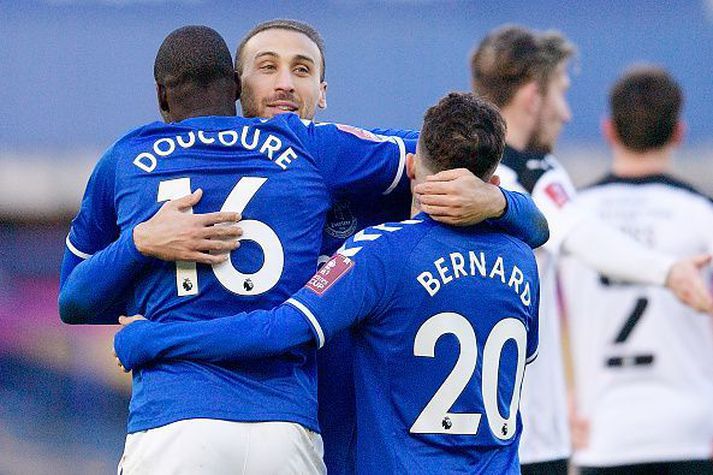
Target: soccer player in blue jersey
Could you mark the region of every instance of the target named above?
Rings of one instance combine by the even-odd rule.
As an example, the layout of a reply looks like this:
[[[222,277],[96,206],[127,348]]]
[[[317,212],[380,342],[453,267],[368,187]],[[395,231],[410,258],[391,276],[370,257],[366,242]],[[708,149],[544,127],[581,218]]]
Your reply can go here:
[[[123,366],[134,369],[173,359],[212,362],[234,362],[293,351],[310,343],[319,347],[347,326],[355,326],[355,372],[358,420],[356,466],[357,473],[519,473],[517,450],[521,425],[517,406],[525,364],[537,355],[537,327],[539,284],[534,256],[527,244],[501,233],[489,223],[460,228],[441,225],[419,210],[415,201],[413,219],[371,227],[355,235],[299,292],[278,308],[196,323],[159,323],[144,321],[132,323],[116,335],[115,347]],[[452,93],[426,112],[417,154],[408,156],[408,173],[415,185],[434,172],[465,166],[480,178],[497,182],[492,176],[504,149],[505,125],[494,106],[469,94]]]
[[[259,24],[244,36],[237,49],[235,60],[242,86],[241,99],[243,114],[249,117],[272,117],[279,113],[294,112],[304,119],[313,119],[318,110],[327,106],[327,85],[325,71],[324,42],[319,33],[309,25],[295,20],[277,19]],[[326,348],[319,353],[319,420],[325,447],[325,462],[330,473],[341,474],[347,465],[349,447],[354,438],[354,397],[351,368],[352,342],[348,331],[344,331]],[[465,169],[449,170],[448,181],[428,182],[433,193],[419,196],[425,209],[437,219],[452,223],[465,222],[473,224],[485,218],[497,216],[503,212],[505,200],[498,188],[479,180]],[[364,195],[353,201],[347,196],[338,196],[327,217],[322,236],[321,262],[325,261],[351,236],[361,229],[387,221],[399,221],[409,216],[411,197],[408,189],[398,189],[386,196]],[[200,216],[182,215],[177,210],[184,203],[180,201],[168,205],[157,218],[136,228],[135,237],[137,246],[143,253],[166,259],[203,258],[202,248],[193,248],[204,243],[200,238],[192,238],[188,231],[209,232],[211,223],[203,230],[196,221]],[[508,195],[508,213],[517,214],[518,204]],[[407,137],[418,137],[412,133],[379,128],[378,133],[398,133]],[[515,232],[509,225],[508,232]],[[217,257],[206,255],[210,260]]]
[[[60,302],[63,312],[71,312],[73,294],[108,295],[99,268],[122,276],[126,284],[111,291],[127,295],[127,310],[146,313],[153,321],[188,321],[213,318],[240,309],[272,308],[282,302],[303,285],[315,270],[323,224],[332,196],[345,194],[386,193],[409,184],[401,166],[405,151],[416,147],[399,139],[362,137],[331,124],[317,126],[289,113],[268,120],[235,118],[236,83],[230,55],[221,36],[207,27],[186,27],[169,34],[156,55],[155,72],[161,107],[168,124],[155,122],[131,131],[112,145],[95,167],[78,215],[74,220],[66,243],[80,255],[96,254],[73,268]],[[127,443],[122,466],[126,473],[143,470],[150,473],[217,473],[236,466],[246,466],[249,472],[287,470],[293,473],[317,473],[323,471],[316,413],[315,353],[299,349],[277,358],[243,364],[215,365],[176,361],[142,369],[134,374]],[[137,252],[132,243],[133,227],[152,216],[161,202],[188,195],[200,187],[204,194],[195,212],[219,210],[241,213],[244,244],[229,260],[211,266],[149,260]]]
[[[154,123],[133,131],[113,145],[97,166],[66,244],[77,258],[64,260],[60,306],[63,318],[106,310],[106,315],[112,315],[106,295],[116,298],[128,293],[127,310],[146,312],[153,320],[211,318],[232,307],[250,309],[275,306],[305,282],[315,267],[322,222],[331,196],[370,193],[374,188],[399,189],[399,156],[412,145],[397,138],[378,137],[333,125],[316,126],[289,115],[265,122],[224,116],[234,114],[235,82],[224,43],[214,31],[203,28],[186,28],[171,34],[158,53],[155,70],[162,113],[171,126]],[[240,463],[264,468],[285,466],[292,471],[321,471],[318,436],[304,429],[315,429],[312,377],[303,377],[297,366],[313,367],[312,355],[297,354],[256,365],[207,366],[183,363],[150,367],[134,375],[134,387],[124,468],[170,469],[172,463],[191,473],[199,465],[212,472]],[[157,203],[189,194],[198,187],[206,192],[196,211],[216,209],[241,212],[251,219],[242,223],[245,239],[249,241],[232,260],[213,264],[212,268],[187,262],[161,263],[144,258],[133,245],[133,228],[155,211]],[[245,433],[262,439],[263,458],[256,449],[245,460]],[[190,442],[206,429],[216,449],[206,453],[205,447]],[[308,396],[283,400],[281,392],[292,386],[302,387]],[[226,422],[284,421],[279,425],[222,423]],[[82,323],[103,323],[100,315]],[[272,455],[278,447],[282,458]],[[288,186],[297,180],[301,187]]]

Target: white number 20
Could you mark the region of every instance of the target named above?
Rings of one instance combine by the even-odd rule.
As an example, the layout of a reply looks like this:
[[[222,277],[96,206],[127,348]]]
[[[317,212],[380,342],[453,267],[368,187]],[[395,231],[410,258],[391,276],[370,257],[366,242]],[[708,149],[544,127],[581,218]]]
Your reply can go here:
[[[282,244],[274,230],[264,223],[256,220],[242,220],[240,223],[243,233],[241,240],[249,240],[256,243],[262,248],[264,259],[262,267],[253,274],[243,274],[235,268],[230,260],[211,266],[217,279],[225,288],[238,295],[258,295],[268,291],[278,283],[284,267],[284,253]],[[243,177],[238,181],[222,206],[220,211],[238,212],[242,214],[247,205],[267,179],[255,177]],[[176,266],[176,283],[179,296],[196,295],[199,291],[195,262],[177,261]],[[157,202],[181,198],[191,193],[190,177],[159,182]],[[192,208],[186,212],[193,213]]]
[[[454,413],[448,412],[469,382],[476,368],[478,351],[475,332],[469,321],[461,315],[453,312],[445,312],[434,315],[422,324],[416,335],[414,343],[414,356],[435,357],[435,346],[440,337],[447,334],[452,334],[458,339],[460,346],[459,357],[451,372],[417,418],[410,429],[410,433],[430,433],[464,435],[473,435],[477,433],[482,415],[478,413]],[[514,318],[506,318],[497,323],[488,336],[484,347],[482,377],[482,394],[489,427],[494,436],[501,440],[508,440],[515,435],[516,418],[519,401],[519,389],[523,378],[525,362],[526,330],[522,322]],[[518,355],[513,393],[509,407],[509,417],[505,419],[499,411],[497,394],[501,352],[506,342],[512,339],[516,343]]]

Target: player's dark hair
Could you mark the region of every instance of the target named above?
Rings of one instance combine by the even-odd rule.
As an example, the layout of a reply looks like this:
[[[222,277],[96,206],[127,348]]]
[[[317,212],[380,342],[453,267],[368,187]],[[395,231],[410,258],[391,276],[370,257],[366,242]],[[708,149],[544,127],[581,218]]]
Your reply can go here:
[[[668,72],[658,66],[640,65],[630,69],[615,83],[610,92],[610,105],[612,120],[617,137],[625,147],[638,152],[643,152],[664,146],[671,140],[680,117],[683,101],[683,94],[679,85]]]
[[[485,97],[499,107],[503,107],[509,103],[521,86],[535,80],[542,92],[546,93],[550,81],[557,67],[575,54],[576,48],[562,34],[554,30],[539,32],[515,25],[507,25],[489,33],[472,54],[471,59],[471,79],[474,92]]]
[[[483,180],[489,179],[501,159],[505,145],[506,125],[496,106],[472,94],[452,92],[426,111],[420,136],[419,153],[426,166],[434,173],[448,169],[466,168]]]
[[[234,81],[234,74],[230,52],[228,47],[221,35],[211,28],[204,26],[191,25],[182,27],[175,30],[167,36],[159,48],[154,65],[154,76],[156,83],[171,88],[176,88],[184,86],[194,86],[205,88],[220,80]]]
[[[257,25],[244,36],[237,49],[235,59],[235,69],[241,76],[244,67],[242,54],[247,43],[254,36],[261,32],[272,29],[280,29],[298,32],[308,37],[312,42],[316,44],[320,52],[321,58],[320,82],[325,80],[325,44],[320,34],[315,28],[308,24],[294,19],[274,19],[263,22]]]

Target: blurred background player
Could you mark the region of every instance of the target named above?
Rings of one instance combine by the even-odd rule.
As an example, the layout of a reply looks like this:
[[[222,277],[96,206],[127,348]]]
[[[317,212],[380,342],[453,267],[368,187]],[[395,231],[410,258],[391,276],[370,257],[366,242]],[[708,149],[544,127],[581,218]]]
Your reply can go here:
[[[567,418],[567,402],[562,357],[560,320],[556,297],[555,274],[556,258],[561,248],[610,278],[669,287],[679,298],[699,310],[711,311],[713,304],[709,292],[698,271],[708,260],[704,257],[675,261],[671,254],[647,248],[592,216],[580,212],[570,204],[575,192],[567,173],[551,154],[562,128],[572,116],[565,96],[570,82],[567,66],[576,48],[558,32],[539,32],[518,26],[505,26],[490,32],[472,54],[471,63],[473,89],[498,105],[507,124],[506,149],[498,173],[504,186],[530,193],[547,218],[552,237],[537,255],[542,286],[540,338],[541,351],[537,361],[531,366],[523,386],[522,409],[524,430],[520,450],[523,474],[565,474],[571,449]]]
[[[327,86],[325,69],[324,42],[318,31],[306,23],[290,19],[275,19],[258,24],[241,39],[235,58],[235,69],[241,80],[241,105],[244,116],[269,118],[282,113],[290,112],[298,114],[302,119],[313,120],[317,111],[326,107]],[[325,448],[325,461],[329,472],[337,475],[348,466],[349,449],[354,441],[354,398],[351,365],[353,346],[346,330],[335,337],[331,345],[319,353],[319,417]],[[348,238],[363,228],[389,221],[398,221],[409,217],[411,196],[408,188],[397,187],[392,193],[383,196],[363,194],[355,201],[345,194],[336,196],[326,220],[322,236],[321,263],[330,257]],[[501,215],[506,208],[506,198],[496,186],[479,180],[466,169],[453,169],[439,179],[430,196],[421,196],[423,203],[437,203],[442,206],[426,208],[436,219],[455,224],[474,223]],[[137,247],[142,253],[170,260],[216,259],[217,256],[203,252],[202,227],[213,225],[199,221],[200,216],[181,213],[182,207],[193,205],[194,200],[168,204],[155,219],[138,226],[135,234]],[[517,196],[507,195],[507,214],[499,223],[512,234],[517,223],[508,224],[510,216],[519,214],[519,203],[512,200]],[[374,132],[388,134],[396,133],[408,138],[418,138],[417,132],[373,128]],[[530,243],[535,246],[542,244],[541,235]],[[192,237],[193,230],[200,230],[199,237]],[[529,224],[524,216],[518,221]]]
[[[566,258],[561,263],[561,279],[574,361],[577,417],[590,429],[576,447],[573,459],[583,475],[712,474],[713,428],[713,323],[709,315],[698,313],[683,305],[662,288],[628,284],[602,276],[574,259]],[[612,87],[609,98],[610,117],[603,122],[603,133],[612,150],[613,158],[611,172],[576,197],[575,205],[625,232],[647,247],[678,256],[709,252],[713,249],[713,205],[709,198],[672,176],[672,153],[682,142],[685,126],[680,117],[683,100],[682,92],[676,81],[663,69],[644,65],[629,69]]]
[[[539,286],[533,251],[521,241],[504,234],[487,222],[471,227],[453,227],[437,223],[419,209],[415,200],[412,220],[378,225],[359,233],[368,239],[352,239],[295,295],[277,309],[194,323],[165,324],[143,321],[132,323],[116,335],[115,348],[124,365],[135,370],[149,363],[172,358],[219,362],[269,356],[310,343],[319,347],[347,326],[355,325],[355,367],[358,428],[355,472],[364,474],[519,473],[517,447],[522,424],[518,416],[518,402],[525,364],[537,356],[537,321]],[[414,186],[435,172],[464,167],[483,180],[499,181],[493,175],[504,149],[505,124],[494,106],[470,93],[451,93],[426,112],[417,153],[408,157],[408,173]]]

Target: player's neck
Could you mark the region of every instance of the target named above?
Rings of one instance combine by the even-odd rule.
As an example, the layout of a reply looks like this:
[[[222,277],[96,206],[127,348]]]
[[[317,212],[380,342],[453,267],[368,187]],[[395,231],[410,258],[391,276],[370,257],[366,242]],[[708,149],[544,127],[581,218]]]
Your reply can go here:
[[[409,174],[409,178],[411,178],[411,191],[412,197],[410,218],[412,218],[422,211],[421,206],[416,194],[413,191],[414,187],[426,181],[426,177],[434,174],[434,172],[427,168],[425,168],[421,160],[414,157],[414,174],[413,176]]]
[[[201,106],[177,110],[171,114],[171,122],[177,122],[191,118],[209,116],[235,116],[237,112],[236,109],[235,104],[206,104]]]
[[[511,147],[521,152],[526,149],[531,137],[532,133],[522,117],[524,115],[512,107],[506,107],[501,110],[501,114],[507,125],[506,136],[506,144]]]
[[[411,218],[412,218],[421,212],[420,204],[415,194],[412,193],[411,214],[410,213]]]
[[[615,175],[622,177],[638,177],[663,174],[668,174],[671,170],[671,151],[669,147],[666,147],[641,153],[635,152],[618,147],[613,150],[613,157],[612,170]]]

